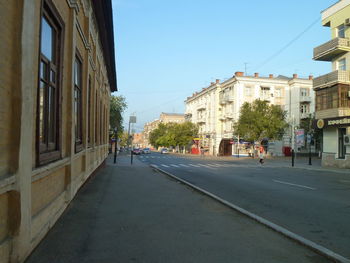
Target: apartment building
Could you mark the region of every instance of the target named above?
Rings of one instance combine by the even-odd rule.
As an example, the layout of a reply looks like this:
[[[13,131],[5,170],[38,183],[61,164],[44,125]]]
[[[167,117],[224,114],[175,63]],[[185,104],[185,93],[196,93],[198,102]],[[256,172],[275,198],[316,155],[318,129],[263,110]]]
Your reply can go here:
[[[159,123],[165,123],[163,124],[170,123],[181,123],[185,122],[185,116],[184,114],[174,113],[166,113],[162,112],[160,115],[159,119],[157,119],[144,125],[143,135],[143,139],[144,147],[151,147],[149,140],[149,136],[152,131],[158,127]]]
[[[110,92],[117,90],[116,81],[112,9],[111,0],[52,0],[20,1],[0,1],[0,30],[1,34],[0,51],[0,193],[0,262],[23,262],[61,215],[80,187],[97,168],[104,164],[108,151],[109,105]]]
[[[316,123],[315,127],[323,131],[323,142],[322,165],[343,168],[350,168],[350,66],[350,0],[341,0],[322,12],[322,25],[330,28],[331,36],[331,40],[315,48],[313,59],[319,61],[327,61],[332,63],[332,72],[315,78],[313,82],[313,87],[316,93]]]
[[[233,149],[234,134],[233,125],[239,119],[240,109],[244,102],[252,102],[257,99],[265,100],[272,104],[281,106],[281,108],[287,112],[287,120],[291,125],[291,129],[287,129],[284,139],[284,145],[292,146],[292,130],[299,126],[301,119],[309,118],[314,112],[314,93],[312,89],[312,76],[306,78],[298,78],[297,73],[290,78],[283,76],[275,76],[271,74],[267,77],[261,77],[257,72],[252,76],[245,76],[243,72],[236,72],[233,77],[228,79],[221,83],[217,80],[207,87],[187,98],[185,102],[186,106],[185,115],[187,119],[199,125],[199,136],[201,139],[201,145],[207,149],[211,155],[233,155]]]

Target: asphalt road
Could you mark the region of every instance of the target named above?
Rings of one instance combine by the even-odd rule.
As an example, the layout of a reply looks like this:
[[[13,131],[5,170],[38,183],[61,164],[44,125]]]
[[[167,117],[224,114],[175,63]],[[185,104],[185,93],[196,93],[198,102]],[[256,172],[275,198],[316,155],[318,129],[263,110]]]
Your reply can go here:
[[[206,158],[192,158],[188,156],[183,157],[178,155],[153,153],[151,154],[138,156],[139,160],[148,164],[152,164],[210,192],[226,200],[314,242],[327,248],[345,257],[350,258],[350,174],[344,174],[328,171],[316,171],[303,169],[260,166],[257,161],[240,159],[222,160]]]

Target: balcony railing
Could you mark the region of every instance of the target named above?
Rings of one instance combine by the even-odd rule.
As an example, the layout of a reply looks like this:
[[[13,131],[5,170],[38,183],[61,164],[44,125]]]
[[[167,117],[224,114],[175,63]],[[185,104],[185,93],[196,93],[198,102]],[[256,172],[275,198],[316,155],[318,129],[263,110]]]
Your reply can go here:
[[[337,70],[327,74],[321,76],[313,79],[313,87],[314,89],[318,89],[328,87],[338,83],[341,83],[350,84],[350,71]]]
[[[198,111],[203,110],[207,109],[206,108],[206,106],[203,102],[203,104],[199,104],[197,108]]]
[[[300,96],[300,102],[311,102],[311,97],[309,96],[302,96],[304,95]]]
[[[222,105],[226,104],[227,101],[226,101],[225,97],[221,96],[219,98],[219,103]]]
[[[202,124],[200,123],[205,123],[206,121],[205,122],[205,117],[200,117],[197,119],[197,123]]]
[[[306,112],[302,113],[301,112],[300,117],[302,119],[306,119],[310,117],[310,113],[304,113]]]
[[[226,119],[233,119],[233,113],[226,113],[225,116]]]
[[[315,48],[314,49],[313,59],[316,60],[326,61],[330,61],[336,56],[342,53],[350,51],[350,40],[345,38],[335,38]]]
[[[219,119],[221,120],[225,120],[225,118],[224,114],[220,113],[222,114],[219,114]]]
[[[234,97],[232,95],[229,95],[225,96],[226,103],[227,102],[233,102],[234,101]]]

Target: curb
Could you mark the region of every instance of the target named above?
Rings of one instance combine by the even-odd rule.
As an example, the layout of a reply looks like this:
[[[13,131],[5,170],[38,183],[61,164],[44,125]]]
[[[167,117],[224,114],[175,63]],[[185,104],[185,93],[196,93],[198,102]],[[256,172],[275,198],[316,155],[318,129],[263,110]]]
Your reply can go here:
[[[150,167],[156,170],[161,172],[166,175],[196,190],[201,193],[206,195],[217,201],[250,218],[287,237],[303,245],[332,260],[336,262],[345,263],[350,263],[350,259],[348,259],[322,246],[317,244],[314,242],[304,238],[303,237],[292,232],[286,229],[263,218],[248,211],[221,198],[209,192],[174,175],[154,165],[150,165]]]

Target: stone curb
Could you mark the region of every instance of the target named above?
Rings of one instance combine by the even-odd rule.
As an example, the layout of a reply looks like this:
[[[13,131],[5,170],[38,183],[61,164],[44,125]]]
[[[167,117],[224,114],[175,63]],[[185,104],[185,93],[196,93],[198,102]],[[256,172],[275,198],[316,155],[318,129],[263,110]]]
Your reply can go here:
[[[250,218],[287,237],[307,247],[328,258],[336,262],[345,263],[350,263],[350,259],[348,259],[322,246],[317,244],[314,242],[304,238],[286,229],[263,218],[248,211],[225,200],[209,192],[174,175],[154,165],[149,165],[154,169],[196,190],[201,193],[206,195],[217,201]]]

